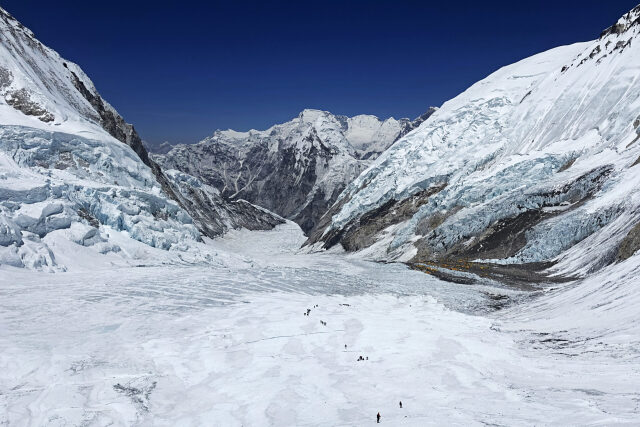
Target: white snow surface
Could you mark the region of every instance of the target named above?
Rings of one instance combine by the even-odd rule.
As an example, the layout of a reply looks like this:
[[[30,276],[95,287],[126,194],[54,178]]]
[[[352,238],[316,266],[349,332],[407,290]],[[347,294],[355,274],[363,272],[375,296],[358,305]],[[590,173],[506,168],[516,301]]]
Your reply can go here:
[[[256,143],[263,144],[269,144],[275,148],[283,149],[292,144],[301,144],[307,142],[304,138],[315,132],[325,144],[329,148],[336,151],[344,151],[358,158],[369,158],[373,153],[377,154],[385,150],[400,136],[403,129],[411,124],[411,120],[405,118],[401,119],[389,118],[383,120],[373,115],[359,115],[352,117],[333,114],[329,112],[315,109],[305,109],[295,118],[285,123],[275,125],[265,130],[252,130],[245,132],[241,132],[233,130],[218,130],[210,137],[203,140],[200,144],[215,143],[229,143],[240,145],[239,149],[245,149]]]
[[[541,223],[528,232],[526,245],[515,256],[499,262],[513,263],[558,260],[557,270],[579,271],[581,275],[601,267],[640,216],[640,166],[632,166],[640,156],[640,44],[638,40],[640,8],[620,19],[618,30],[594,41],[555,48],[500,69],[445,104],[418,128],[398,141],[374,161],[372,165],[347,187],[336,203],[346,202],[332,218],[332,223],[325,231],[342,228],[351,221],[393,199],[401,200],[424,189],[446,183],[446,188],[429,199],[411,219],[393,231],[393,237],[378,249],[374,258],[385,260],[401,258],[415,251],[413,244],[419,237],[418,226],[421,220],[437,215],[446,215],[446,220],[427,234],[430,248],[449,248],[461,242],[471,245],[489,225],[529,210],[564,207],[571,197],[593,193],[593,197]],[[600,188],[590,179],[578,180],[588,174],[594,177],[600,173],[605,177]],[[593,244],[576,245],[586,238]],[[557,194],[564,188],[572,188],[568,193]],[[584,251],[595,246],[597,251]]]
[[[0,264],[46,271],[62,271],[72,268],[85,269],[96,263],[136,264],[155,248],[185,252],[182,256],[195,260],[211,255],[198,252],[200,235],[188,214],[163,193],[152,172],[129,146],[113,137],[100,126],[100,115],[74,84],[75,77],[93,97],[100,97],[92,82],[77,65],[64,59],[36,39],[33,33],[0,8],[0,161]],[[71,254],[86,253],[92,262],[83,266]],[[116,118],[123,120],[108,103],[102,106]],[[122,132],[131,132],[133,128],[122,121]],[[23,108],[11,103],[17,96],[23,104]]]
[[[223,425],[228,426],[359,425],[373,424],[378,411],[386,425],[638,425],[640,394],[640,328],[637,319],[638,294],[635,289],[639,260],[635,257],[585,281],[547,292],[531,302],[528,296],[504,289],[454,285],[394,264],[377,264],[334,253],[298,254],[295,248],[305,239],[298,227],[290,223],[268,232],[235,231],[208,244],[219,262],[200,265],[103,268],[55,275],[6,267],[0,268],[0,423],[15,425]],[[507,295],[523,302],[493,314],[483,310],[488,293]]]

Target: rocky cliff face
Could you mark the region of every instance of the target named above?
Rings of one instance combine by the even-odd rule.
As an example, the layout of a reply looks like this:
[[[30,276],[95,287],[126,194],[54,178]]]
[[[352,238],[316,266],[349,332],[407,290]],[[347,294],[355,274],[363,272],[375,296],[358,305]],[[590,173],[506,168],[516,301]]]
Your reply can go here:
[[[411,261],[435,272],[446,267],[481,275],[488,271],[541,271],[548,274],[585,274],[633,253],[637,248],[636,225],[640,218],[640,151],[639,138],[640,84],[637,77],[640,72],[640,7],[636,7],[594,41],[557,48],[502,68],[449,101],[416,130],[398,141],[347,187],[329,213],[311,233],[308,244],[326,247],[341,244],[347,249],[378,259]]]
[[[295,119],[262,131],[236,132],[231,130],[217,131],[210,137],[195,145],[177,145],[165,155],[154,155],[155,159],[167,169],[176,169],[198,177],[221,192],[223,196],[232,200],[244,199],[277,213],[296,222],[306,231],[313,229],[323,215],[338,197],[348,183],[360,174],[378,155],[429,117],[436,109],[432,109],[415,120],[403,119],[393,119],[381,120],[374,116],[362,115],[353,117],[337,116],[324,111],[305,110]]]

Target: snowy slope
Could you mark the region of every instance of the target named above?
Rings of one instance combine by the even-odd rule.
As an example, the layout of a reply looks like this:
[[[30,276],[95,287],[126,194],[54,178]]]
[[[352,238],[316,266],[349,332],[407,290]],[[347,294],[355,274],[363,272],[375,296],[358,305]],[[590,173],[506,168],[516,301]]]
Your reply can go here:
[[[637,425],[640,375],[640,324],[637,320],[638,255],[590,279],[491,314],[482,309],[491,298],[519,299],[527,296],[520,292],[445,283],[399,264],[372,263],[335,253],[295,254],[295,249],[305,239],[299,228],[290,223],[268,232],[235,231],[211,243],[215,249],[230,256],[224,264],[95,270],[91,273],[49,275],[27,271],[5,272],[6,283],[0,293],[0,401],[0,423],[11,425],[175,425],[274,426],[374,425],[376,412],[381,412],[383,425],[403,426],[570,425]]]
[[[203,235],[211,237],[240,226],[256,229],[270,228],[283,221],[264,210],[246,203],[229,204],[214,189],[200,186],[196,179],[173,181],[150,159],[137,133],[98,93],[90,80],[77,65],[63,59],[54,51],[41,44],[32,33],[6,12],[0,8],[0,168],[0,265],[62,271],[67,267],[56,260],[64,251],[73,252],[65,242],[71,242],[99,254],[112,254],[105,259],[134,259],[141,250],[136,241],[154,248],[188,251]]]
[[[368,166],[370,162],[399,138],[426,120],[435,109],[431,109],[415,120],[389,118],[383,121],[372,115],[361,115],[353,117],[338,116],[320,110],[304,110],[297,118],[262,131],[237,132],[232,130],[217,131],[210,137],[194,145],[178,145],[166,154],[152,156],[165,167],[179,170],[198,177],[221,191],[222,195],[233,199],[242,198],[295,221],[306,231],[312,229],[320,218],[346,186]]]
[[[307,243],[323,242],[325,248],[340,243],[349,250],[363,250],[366,255],[381,259],[446,262],[453,260],[479,260],[514,265],[555,261],[557,273],[584,274],[617,260],[628,257],[638,246],[637,231],[631,231],[640,217],[640,167],[636,166],[640,153],[640,71],[640,8],[636,7],[594,41],[556,48],[500,69],[443,105],[429,120],[388,149],[346,189]]]

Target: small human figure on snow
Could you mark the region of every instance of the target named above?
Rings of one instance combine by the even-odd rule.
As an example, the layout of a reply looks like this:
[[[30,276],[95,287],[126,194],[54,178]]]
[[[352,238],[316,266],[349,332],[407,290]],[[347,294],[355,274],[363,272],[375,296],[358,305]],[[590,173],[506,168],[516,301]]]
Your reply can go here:
[[[380,420],[381,416],[379,412],[377,414],[377,423],[380,423]]]
[[[399,405],[399,406],[401,410],[403,406],[401,401],[400,400]]]

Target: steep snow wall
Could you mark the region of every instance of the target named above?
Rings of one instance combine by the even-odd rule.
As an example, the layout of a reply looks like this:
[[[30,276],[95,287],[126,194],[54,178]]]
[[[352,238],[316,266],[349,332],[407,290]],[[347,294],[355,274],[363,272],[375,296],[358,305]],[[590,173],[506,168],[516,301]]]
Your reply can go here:
[[[385,260],[395,259],[417,261],[459,259],[511,264],[554,261],[558,272],[576,272],[584,274],[616,260],[619,245],[640,217],[640,169],[637,165],[640,154],[640,46],[638,39],[640,8],[636,7],[594,41],[556,48],[500,69],[442,106],[429,120],[397,142],[346,188],[320,225],[312,233],[308,243],[329,247],[338,243],[361,250],[361,243],[368,247],[367,256]],[[408,199],[428,191],[408,215],[390,215]],[[364,226],[371,231],[364,237],[357,234]]]

